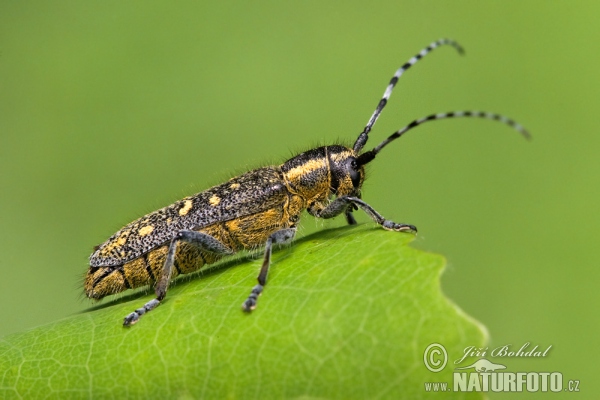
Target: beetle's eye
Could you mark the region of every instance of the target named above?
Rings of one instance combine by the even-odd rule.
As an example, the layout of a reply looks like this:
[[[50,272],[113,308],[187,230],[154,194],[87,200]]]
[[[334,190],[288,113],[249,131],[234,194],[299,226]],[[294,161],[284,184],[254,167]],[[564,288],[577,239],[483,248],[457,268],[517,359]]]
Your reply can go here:
[[[354,188],[358,188],[360,184],[360,175],[358,163],[357,164],[356,159],[351,159],[350,163],[349,164],[348,172],[350,176]]]

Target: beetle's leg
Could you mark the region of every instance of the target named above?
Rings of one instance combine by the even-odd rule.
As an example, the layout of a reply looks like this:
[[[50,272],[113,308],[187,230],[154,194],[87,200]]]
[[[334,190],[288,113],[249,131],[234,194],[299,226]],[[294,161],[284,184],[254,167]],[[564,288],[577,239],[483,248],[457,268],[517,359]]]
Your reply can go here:
[[[337,198],[330,203],[323,209],[316,214],[317,217],[326,219],[334,217],[344,212],[348,213],[348,209],[353,206],[357,206],[367,213],[372,219],[384,228],[388,230],[399,231],[410,231],[417,232],[417,228],[415,226],[407,224],[399,224],[386,219],[382,216],[369,205],[362,200],[356,197],[346,196],[342,196]]]
[[[345,210],[345,216],[348,224],[351,225],[356,225],[357,223],[355,219],[352,214],[353,209],[349,208]]]
[[[358,210],[358,208],[356,205],[352,204],[346,209],[345,214],[346,219],[348,224],[351,225],[356,225],[357,223],[352,213],[354,210]]]
[[[269,236],[266,243],[263,263],[259,274],[257,278],[258,283],[252,290],[246,301],[242,305],[243,311],[250,312],[256,308],[257,298],[262,292],[265,285],[271,258],[272,246],[274,244],[280,244],[290,242],[294,237],[296,232],[296,228],[286,228],[275,232]]]
[[[155,290],[156,298],[149,301],[143,307],[136,310],[125,317],[123,325],[128,326],[135,324],[141,316],[157,307],[164,298],[166,294],[174,263],[178,242],[185,242],[196,246],[198,249],[221,255],[226,255],[233,254],[233,251],[227,247],[215,238],[205,233],[187,230],[182,230],[177,233],[170,243],[164,265],[157,282]]]

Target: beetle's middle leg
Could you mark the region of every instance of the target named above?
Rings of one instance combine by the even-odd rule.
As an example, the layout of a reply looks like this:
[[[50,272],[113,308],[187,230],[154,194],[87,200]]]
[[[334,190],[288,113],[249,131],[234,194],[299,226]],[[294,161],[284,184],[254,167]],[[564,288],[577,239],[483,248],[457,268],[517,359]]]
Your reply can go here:
[[[358,209],[358,207],[356,205],[352,204],[346,208],[345,213],[346,220],[349,225],[356,225],[357,223],[353,215],[352,214],[353,211]]]
[[[334,200],[321,210],[313,213],[314,216],[325,219],[332,218],[344,212],[349,223],[352,221],[348,217],[350,214],[351,207],[356,207],[360,208],[364,211],[376,222],[384,228],[388,230],[399,231],[410,231],[417,232],[417,228],[413,225],[394,222],[386,219],[364,201],[356,197],[346,196],[341,196]]]
[[[273,244],[280,244],[290,242],[294,237],[296,232],[296,228],[286,228],[275,232],[269,236],[266,243],[263,263],[259,274],[257,278],[258,283],[252,290],[246,301],[242,305],[243,311],[250,312],[256,308],[257,298],[261,294],[266,283],[266,280],[271,259],[272,247]]]
[[[123,325],[128,326],[135,324],[141,316],[157,307],[164,298],[166,294],[175,261],[175,256],[178,244],[182,242],[188,243],[196,247],[201,250],[221,255],[229,255],[235,252],[226,246],[214,237],[202,232],[183,230],[177,233],[170,243],[166,258],[155,288],[156,298],[149,301],[143,307],[136,310],[125,317]]]

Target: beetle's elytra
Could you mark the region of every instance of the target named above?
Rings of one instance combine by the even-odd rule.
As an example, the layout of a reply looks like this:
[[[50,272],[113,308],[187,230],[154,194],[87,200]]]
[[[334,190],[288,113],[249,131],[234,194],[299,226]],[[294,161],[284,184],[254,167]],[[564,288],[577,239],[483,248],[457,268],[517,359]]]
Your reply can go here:
[[[349,224],[356,224],[351,212],[360,208],[386,230],[416,232],[416,227],[387,220],[361,199],[361,187],[365,178],[364,165],[372,161],[385,146],[408,131],[428,121],[456,117],[478,117],[500,121],[514,128],[528,139],[529,135],[521,125],[501,115],[476,111],[461,111],[434,114],[414,121],[394,133],[372,150],[362,152],[372,128],[386,104],[400,76],[420,59],[439,46],[449,44],[462,53],[462,48],[453,40],[443,39],[430,44],[396,71],[371,117],[352,148],[340,145],[323,146],[300,154],[277,166],[268,166],[248,172],[219,185],[146,215],[124,227],[96,248],[92,255],[84,286],[87,297],[97,299],[132,288],[155,284],[156,298],[125,317],[123,324],[129,326],[137,322],[142,315],[156,307],[165,297],[170,280],[178,275],[193,272],[226,256],[245,249],[265,246],[263,265],[258,276],[258,282],[242,305],[244,312],[253,310],[266,282],[272,245],[291,241],[295,234],[301,211],[306,210],[314,217],[328,219],[344,214]]]

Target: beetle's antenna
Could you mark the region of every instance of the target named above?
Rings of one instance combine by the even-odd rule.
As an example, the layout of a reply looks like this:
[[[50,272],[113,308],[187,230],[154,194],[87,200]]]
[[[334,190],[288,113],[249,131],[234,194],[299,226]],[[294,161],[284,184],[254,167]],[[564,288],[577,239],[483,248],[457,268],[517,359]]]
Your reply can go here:
[[[357,153],[361,151],[368,139],[368,135],[382,111],[386,105],[397,82],[404,72],[426,55],[436,48],[442,45],[451,45],[457,49],[460,54],[465,54],[463,49],[456,41],[449,39],[441,39],[431,43],[430,45],[423,49],[398,69],[390,81],[383,95],[376,108],[362,132],[361,132],[354,145],[354,151]]]
[[[391,135],[377,146],[373,149],[362,154],[357,158],[357,162],[360,166],[366,164],[374,159],[381,149],[394,140],[400,137],[408,131],[426,122],[436,120],[459,117],[475,117],[488,119],[498,121],[508,125],[513,128],[530,141],[531,137],[529,133],[524,127],[513,120],[501,115],[487,112],[477,111],[455,111],[451,112],[434,114],[413,121],[409,124]]]

